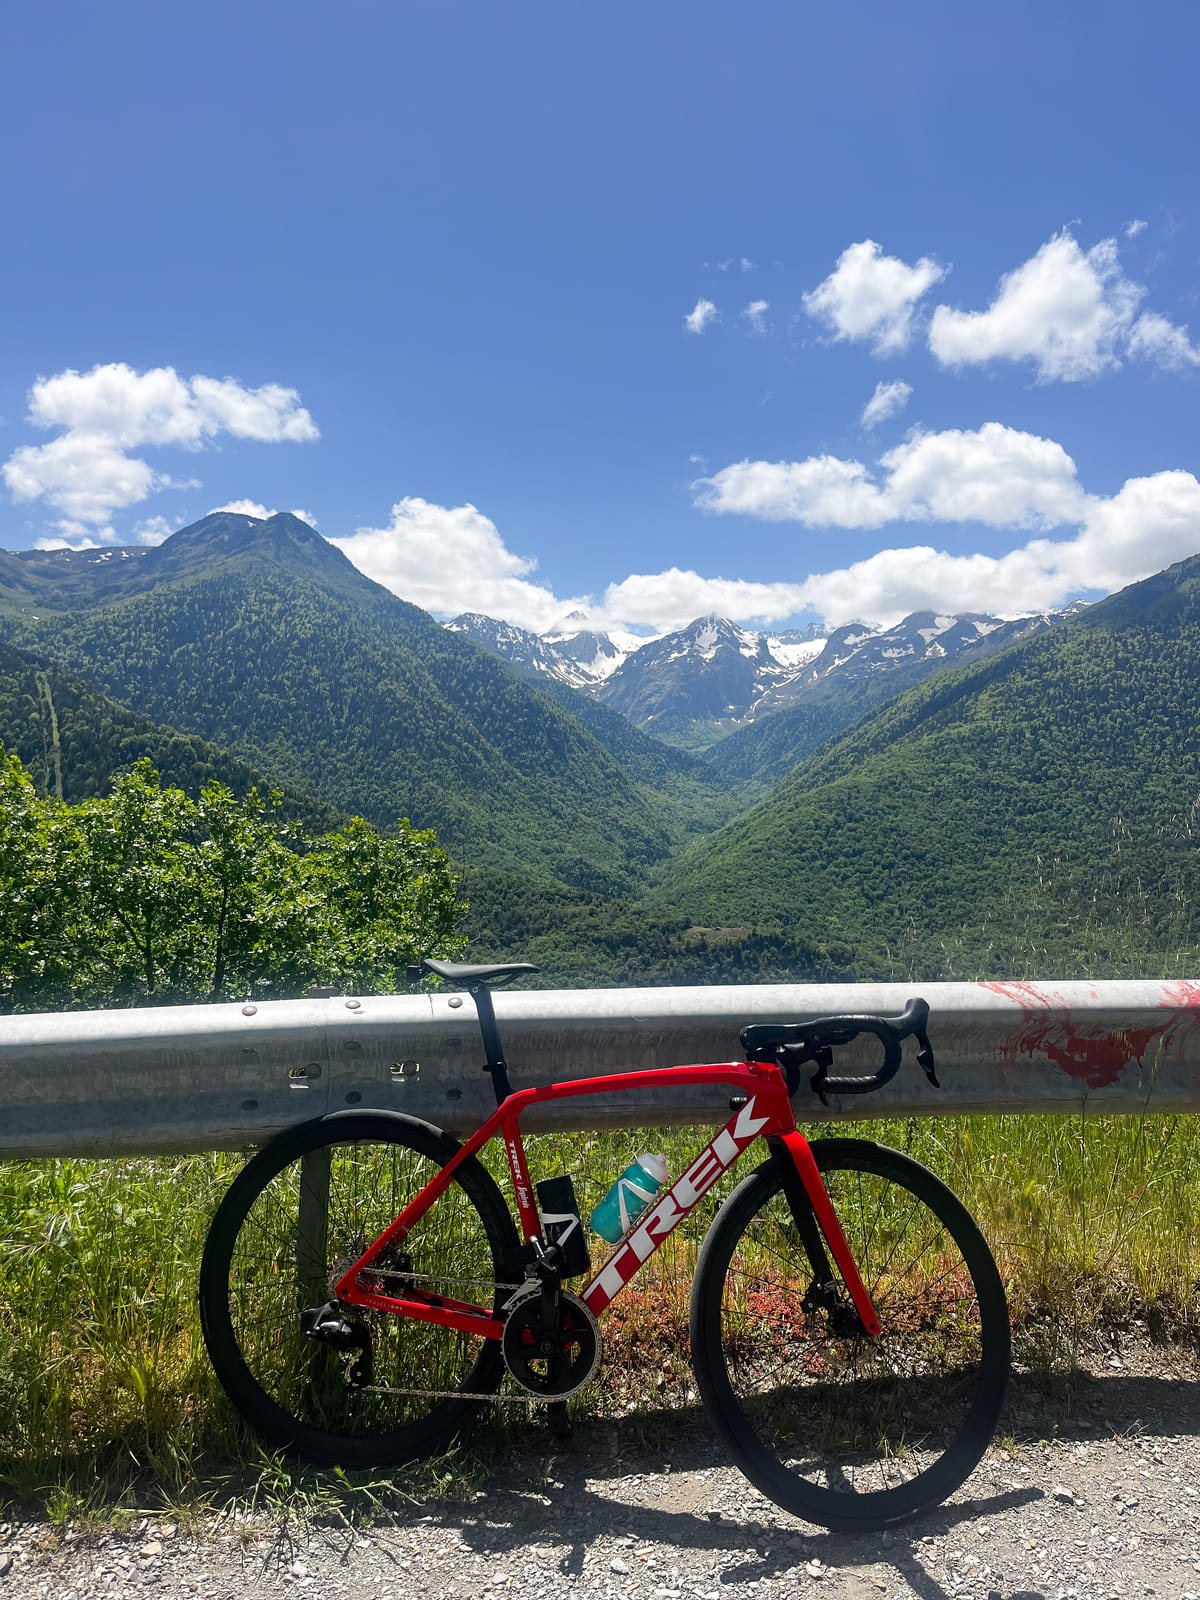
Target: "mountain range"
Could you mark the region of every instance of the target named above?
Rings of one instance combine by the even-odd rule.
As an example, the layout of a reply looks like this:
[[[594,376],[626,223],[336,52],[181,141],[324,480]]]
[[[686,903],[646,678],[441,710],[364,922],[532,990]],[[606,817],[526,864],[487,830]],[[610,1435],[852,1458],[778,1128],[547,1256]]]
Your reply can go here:
[[[1200,819],[1200,556],[1088,608],[1006,622],[983,616],[915,616],[888,630],[852,626],[821,636],[757,635],[708,617],[667,638],[614,649],[588,686],[549,669],[579,634],[542,638],[543,665],[481,646],[467,627],[446,627],[369,580],[297,517],[215,513],[150,549],[0,553],[0,738],[48,792],[81,799],[142,754],[186,789],[217,775],[235,788],[275,786],[311,827],[358,813],[386,829],[400,816],[434,829],[466,876],[474,956],[541,960],[549,983],[1027,975],[1165,971],[1196,964]],[[698,755],[678,743],[724,720],[741,725]],[[606,648],[592,635],[573,660],[594,666]],[[670,722],[681,730],[673,744],[648,733]],[[521,654],[528,641],[511,629],[504,648]]]
[[[340,812],[354,812],[385,828],[402,816],[434,829],[458,860],[473,868],[531,871],[587,888],[627,892],[693,830],[695,810],[708,819],[720,795],[679,752],[662,789],[642,774],[635,776],[578,717],[476,646],[362,576],[334,546],[292,515],[261,519],[216,512],[135,558],[45,560],[46,552],[20,553],[0,564],[0,639],[77,676],[113,701],[153,722],[225,747],[236,759]],[[646,772],[660,765],[658,744],[623,722],[618,732],[627,763],[646,745]]]
[[[1137,953],[1157,970],[1166,955],[1191,959],[1200,933],[1200,855],[1195,848],[1200,797],[1200,557],[1193,557],[1005,650],[933,677],[879,707],[795,767],[762,803],[676,860],[645,903],[686,917],[791,928],[801,939],[838,932],[867,964],[879,969],[908,949],[939,970],[1007,971],[1027,962],[1039,976],[1079,968],[1085,956],[1100,975]]]
[[[556,679],[589,693],[659,739],[702,751],[734,730],[814,699],[829,706],[833,691],[856,690],[871,679],[888,678],[882,693],[895,693],[930,672],[994,652],[1079,611],[1079,603],[1067,610],[1005,620],[980,614],[943,615],[916,612],[886,630],[858,622],[830,630],[821,625],[772,633],[750,631],[716,615],[697,618],[684,629],[642,643],[630,635],[553,632],[543,636],[477,613],[463,614],[447,624],[536,680]],[[851,692],[847,704],[861,714],[863,694]]]

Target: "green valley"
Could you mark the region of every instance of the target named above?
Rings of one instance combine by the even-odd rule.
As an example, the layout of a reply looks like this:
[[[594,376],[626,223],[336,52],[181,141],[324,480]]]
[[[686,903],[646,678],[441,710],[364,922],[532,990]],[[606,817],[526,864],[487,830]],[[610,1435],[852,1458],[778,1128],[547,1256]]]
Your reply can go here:
[[[910,669],[826,686],[728,736],[703,758],[666,745],[584,692],[521,672],[370,581],[299,519],[216,513],[146,552],[22,552],[0,560],[0,743],[22,759],[41,792],[76,800],[105,792],[110,778],[144,756],[190,795],[215,776],[237,793],[280,787],[290,816],[323,831],[354,814],[387,831],[402,817],[435,830],[460,874],[475,958],[525,957],[543,965],[542,983],[575,985],[1157,970],[1193,961],[1200,932],[1194,912],[1200,771],[1200,556],[995,652],[985,643],[966,666],[945,667],[898,693]]]

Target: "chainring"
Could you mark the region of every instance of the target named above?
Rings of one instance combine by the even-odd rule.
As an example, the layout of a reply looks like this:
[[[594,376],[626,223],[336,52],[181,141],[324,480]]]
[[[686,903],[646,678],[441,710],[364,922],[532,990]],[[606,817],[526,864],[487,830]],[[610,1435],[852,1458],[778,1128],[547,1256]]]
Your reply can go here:
[[[508,1301],[501,1345],[506,1368],[519,1386],[536,1398],[560,1402],[578,1393],[594,1376],[601,1358],[601,1340],[595,1318],[584,1302],[573,1294],[560,1290],[559,1334],[546,1350],[540,1332],[542,1291],[539,1284],[533,1282],[520,1290]]]

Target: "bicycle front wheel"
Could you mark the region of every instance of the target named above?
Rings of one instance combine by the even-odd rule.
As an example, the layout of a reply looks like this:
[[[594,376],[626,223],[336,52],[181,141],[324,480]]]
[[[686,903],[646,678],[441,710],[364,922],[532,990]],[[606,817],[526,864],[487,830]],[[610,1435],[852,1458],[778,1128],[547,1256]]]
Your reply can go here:
[[[715,1430],[749,1480],[785,1510],[836,1531],[868,1531],[900,1522],[945,1499],[974,1470],[993,1433],[1007,1387],[1010,1341],[1005,1292],[987,1243],[963,1206],[930,1171],[906,1156],[864,1140],[819,1140],[810,1147],[849,1246],[883,1327],[875,1339],[863,1332],[839,1277],[822,1291],[785,1188],[792,1160],[779,1151],[732,1192],[705,1239],[691,1296],[691,1339],[698,1386]]]
[[[482,1401],[497,1389],[504,1371],[499,1341],[370,1309],[349,1313],[371,1351],[369,1377],[358,1366],[363,1346],[346,1351],[304,1336],[301,1313],[331,1301],[341,1276],[460,1148],[452,1137],[417,1118],[386,1112],[341,1112],[286,1132],[253,1157],[233,1181],[214,1217],[202,1257],[199,1304],[205,1341],[219,1381],[241,1414],[264,1439],[316,1463],[360,1467],[394,1465],[439,1453],[474,1420]],[[506,1296],[504,1261],[519,1243],[512,1216],[494,1181],[477,1161],[469,1158],[407,1237],[372,1269],[383,1286],[430,1297],[440,1295],[497,1310]]]

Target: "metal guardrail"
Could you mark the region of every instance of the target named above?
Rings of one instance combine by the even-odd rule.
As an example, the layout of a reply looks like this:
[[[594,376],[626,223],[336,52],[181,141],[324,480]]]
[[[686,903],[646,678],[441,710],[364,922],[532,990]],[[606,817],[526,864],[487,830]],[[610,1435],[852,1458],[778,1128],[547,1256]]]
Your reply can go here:
[[[164,1153],[246,1147],[300,1120],[352,1105],[407,1110],[460,1133],[478,1126],[494,1106],[471,997],[444,990],[431,994],[24,1015],[0,1018],[0,1156]],[[799,1021],[836,1013],[896,1014],[914,992],[928,999],[941,1089],[929,1086],[906,1045],[906,1068],[878,1094],[823,1106],[803,1086],[794,1102],[801,1120],[974,1112],[1200,1110],[1200,982],[1108,982],[741,986],[497,993],[494,999],[514,1087],[680,1063],[739,1059],[737,1032],[747,1021]],[[681,1088],[564,1101],[526,1118],[529,1131],[721,1121],[729,1113],[720,1088]],[[870,1070],[878,1043],[863,1037],[838,1055],[840,1071]]]

